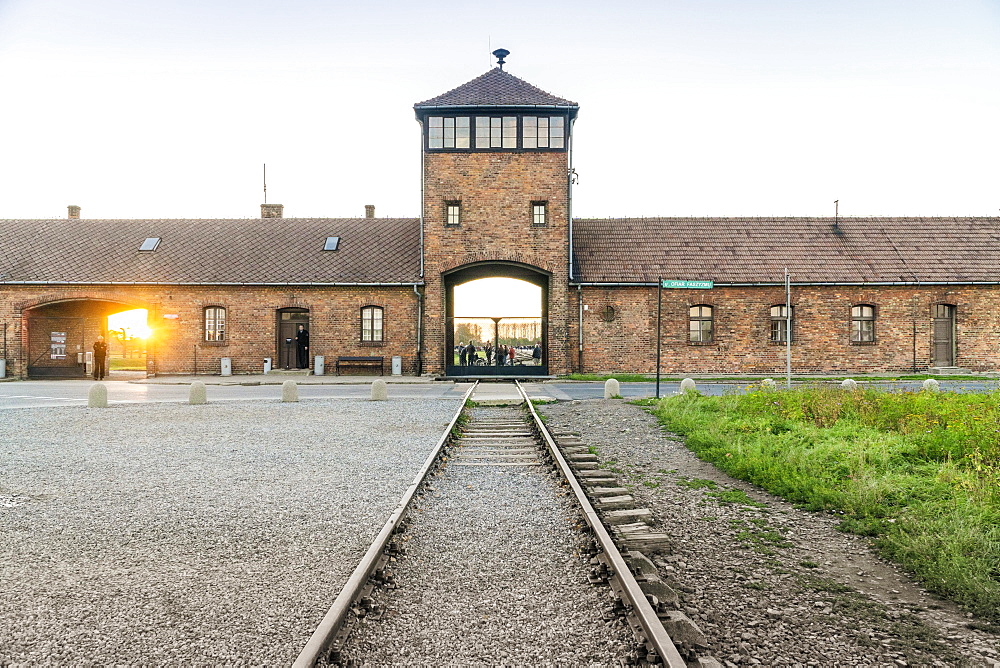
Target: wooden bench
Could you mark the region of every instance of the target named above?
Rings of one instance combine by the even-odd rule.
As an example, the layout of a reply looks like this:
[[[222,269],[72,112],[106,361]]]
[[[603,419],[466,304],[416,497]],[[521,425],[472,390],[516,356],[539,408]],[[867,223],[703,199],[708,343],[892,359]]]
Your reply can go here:
[[[350,366],[365,367],[378,365],[380,370],[380,375],[384,375],[384,357],[378,356],[372,356],[368,357],[364,356],[342,356],[337,358],[336,367],[336,374],[339,375],[342,366]]]

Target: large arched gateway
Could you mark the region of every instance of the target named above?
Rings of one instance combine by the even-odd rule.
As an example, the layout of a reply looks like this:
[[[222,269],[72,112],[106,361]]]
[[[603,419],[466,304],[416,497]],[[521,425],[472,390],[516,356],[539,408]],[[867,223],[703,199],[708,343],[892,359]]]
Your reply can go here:
[[[517,262],[480,262],[463,266],[444,273],[446,308],[445,345],[446,373],[451,376],[548,376],[548,301],[550,273],[535,267]],[[471,344],[473,355],[463,351]]]
[[[143,306],[96,299],[66,299],[38,305],[23,312],[24,335],[21,342],[25,347],[26,370],[28,378],[84,378],[91,372],[93,345],[99,335],[107,339],[111,354],[135,361],[144,371],[146,367],[145,345],[128,330],[109,327],[109,317]],[[127,357],[130,343],[132,348],[132,358]]]

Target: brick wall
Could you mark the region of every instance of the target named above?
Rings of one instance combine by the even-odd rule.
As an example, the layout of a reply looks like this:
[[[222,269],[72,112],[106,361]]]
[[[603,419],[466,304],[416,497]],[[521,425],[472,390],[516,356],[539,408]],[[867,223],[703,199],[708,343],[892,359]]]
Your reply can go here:
[[[1000,368],[1000,288],[984,286],[872,287],[792,287],[793,322],[792,373],[910,372],[931,367],[932,305],[945,302],[956,307],[955,340],[956,366],[976,371],[994,371]],[[783,287],[719,288],[711,290],[663,290],[661,370],[666,373],[738,373],[777,374],[785,371],[785,345],[770,343],[770,306],[785,303]],[[589,287],[583,289],[583,303],[589,307],[583,314],[583,371],[588,372],[655,372],[656,288],[626,288],[604,289]],[[851,305],[871,304],[876,306],[876,343],[859,345],[850,343]],[[690,344],[688,307],[703,303],[714,306],[715,339],[710,345]],[[601,314],[605,305],[614,305],[616,312],[613,322],[602,321]],[[570,324],[575,344],[579,331],[574,322]],[[573,309],[580,303],[574,298]]]
[[[147,346],[147,371],[161,373],[194,373],[196,366],[199,373],[219,373],[221,357],[232,358],[233,374],[261,373],[264,357],[277,358],[276,310],[294,307],[309,309],[311,355],[324,355],[331,374],[337,356],[384,356],[388,369],[389,357],[402,356],[404,374],[416,372],[416,298],[411,287],[260,287],[89,287],[41,288],[26,286],[7,286],[0,289],[0,323],[8,322],[8,368],[10,375],[25,375],[28,334],[28,319],[31,308],[66,300],[103,300],[121,304],[121,310],[148,308],[150,325],[155,334]],[[384,307],[384,342],[380,345],[360,342],[360,308],[369,305]],[[203,309],[207,306],[224,306],[227,310],[227,340],[222,344],[204,341]]]
[[[450,153],[425,153],[424,160],[424,250],[426,293],[425,340],[426,372],[443,372],[446,335],[444,272],[475,262],[516,262],[540,269],[550,274],[548,301],[548,363],[552,373],[567,373],[571,366],[571,350],[567,342],[568,292],[568,217],[567,153],[559,152],[483,152]],[[533,201],[548,201],[547,227],[532,226],[531,205]],[[446,201],[461,201],[462,222],[458,227],[446,226]]]

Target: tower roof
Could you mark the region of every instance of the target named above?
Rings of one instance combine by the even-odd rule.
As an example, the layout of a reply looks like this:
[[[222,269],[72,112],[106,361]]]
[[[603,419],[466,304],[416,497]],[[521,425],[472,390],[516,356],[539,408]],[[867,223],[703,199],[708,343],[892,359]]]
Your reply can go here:
[[[578,109],[579,104],[546,92],[499,68],[493,68],[482,75],[445,93],[414,105],[415,110],[445,107],[558,107],[574,110]]]

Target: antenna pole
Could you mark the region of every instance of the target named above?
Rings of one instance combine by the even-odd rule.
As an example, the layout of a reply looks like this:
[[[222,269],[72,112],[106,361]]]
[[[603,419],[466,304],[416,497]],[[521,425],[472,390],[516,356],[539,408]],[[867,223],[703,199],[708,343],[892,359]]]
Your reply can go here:
[[[264,163],[263,168],[263,182],[264,200],[265,205],[267,202],[266,178],[266,163]]]

